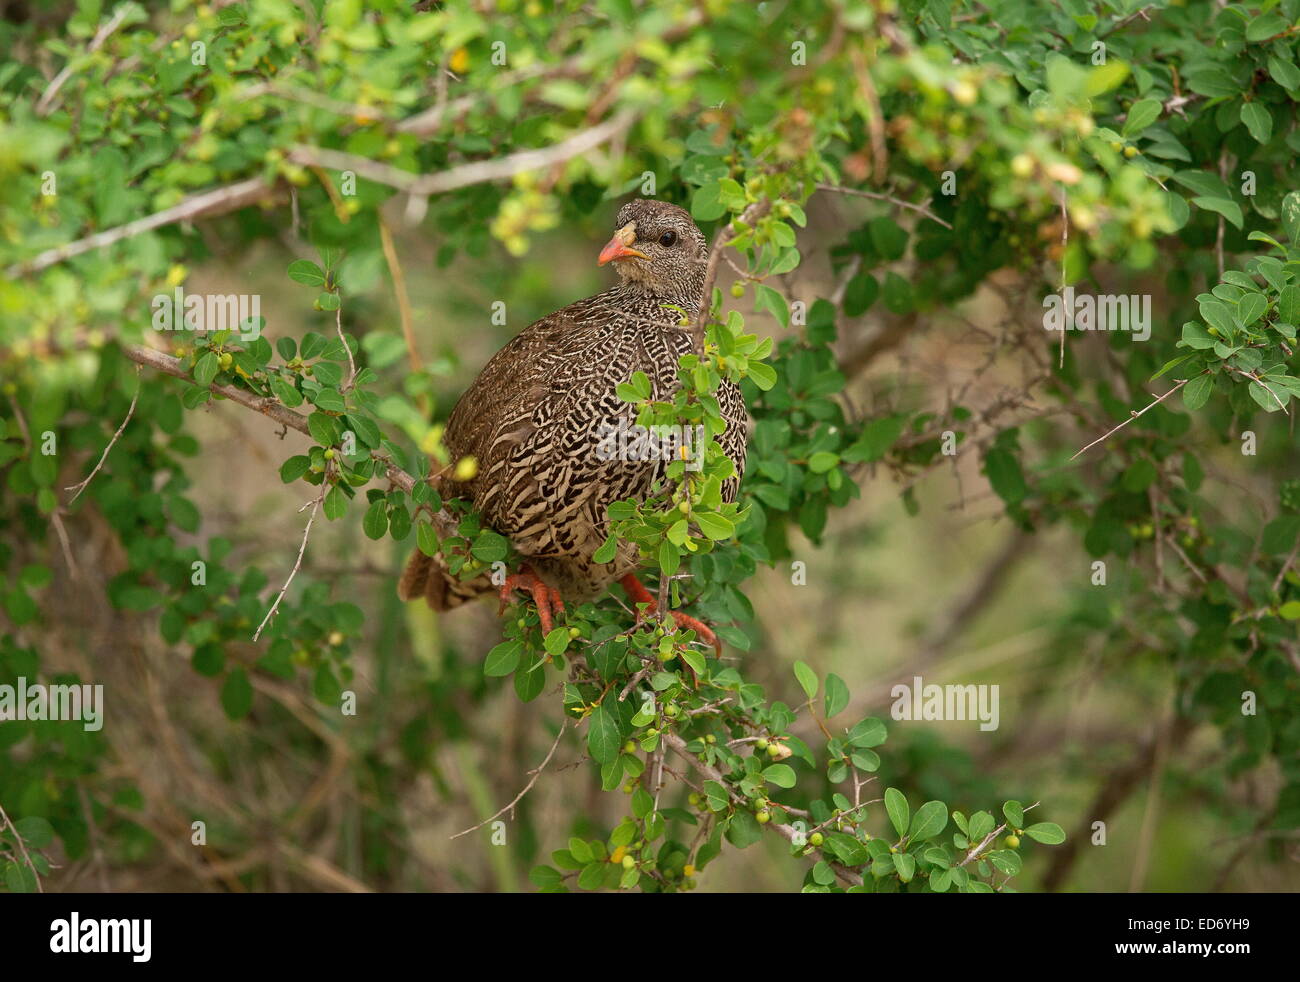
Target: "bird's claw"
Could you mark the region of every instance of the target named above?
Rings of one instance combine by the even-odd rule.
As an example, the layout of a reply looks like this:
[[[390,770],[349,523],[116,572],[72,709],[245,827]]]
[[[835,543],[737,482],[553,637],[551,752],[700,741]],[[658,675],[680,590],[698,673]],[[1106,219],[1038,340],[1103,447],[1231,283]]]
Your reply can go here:
[[[543,635],[549,634],[553,626],[552,616],[564,616],[565,607],[559,592],[545,583],[526,567],[521,567],[519,571],[508,575],[500,590],[500,604],[498,616],[503,615],[515,589],[524,590],[530,594],[537,609]]]

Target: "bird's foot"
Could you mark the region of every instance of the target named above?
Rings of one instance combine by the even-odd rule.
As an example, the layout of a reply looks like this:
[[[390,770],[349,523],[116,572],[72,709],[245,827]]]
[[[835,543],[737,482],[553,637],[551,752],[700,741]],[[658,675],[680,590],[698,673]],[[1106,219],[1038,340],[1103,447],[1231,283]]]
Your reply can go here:
[[[504,613],[514,591],[518,589],[528,592],[536,605],[543,635],[550,633],[553,626],[552,616],[562,616],[565,612],[565,606],[558,591],[544,583],[527,565],[520,567],[519,571],[508,575],[500,590],[500,599],[499,616]]]
[[[644,617],[654,614],[658,608],[657,600],[639,581],[633,573],[620,578],[620,584],[634,604],[646,604],[643,614],[638,614],[638,624]],[[674,610],[669,612],[679,630],[693,630],[699,638],[712,646],[719,657],[721,656],[721,644],[715,633],[707,626],[696,618],[679,611]]]

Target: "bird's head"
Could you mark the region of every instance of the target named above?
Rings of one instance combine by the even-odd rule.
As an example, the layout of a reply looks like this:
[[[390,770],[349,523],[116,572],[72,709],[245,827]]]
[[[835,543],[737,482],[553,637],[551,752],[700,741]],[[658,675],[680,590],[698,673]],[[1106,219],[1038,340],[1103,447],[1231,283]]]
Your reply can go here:
[[[615,222],[616,232],[599,256],[598,265],[613,262],[623,280],[657,296],[695,302],[703,288],[708,254],[707,241],[687,212],[676,205],[653,199],[635,199],[621,207]]]

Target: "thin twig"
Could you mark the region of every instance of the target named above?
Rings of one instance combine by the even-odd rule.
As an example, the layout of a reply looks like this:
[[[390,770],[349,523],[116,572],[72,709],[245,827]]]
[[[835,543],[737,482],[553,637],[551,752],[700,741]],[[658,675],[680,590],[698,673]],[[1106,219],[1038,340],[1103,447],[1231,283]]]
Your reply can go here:
[[[512,801],[491,816],[476,825],[449,837],[454,839],[470,833],[479,829],[496,819],[508,811],[512,811],[517,804],[532,788],[552,758],[567,727],[568,719],[566,718],[561,721],[561,726],[549,751],[540,765],[531,772],[532,776],[528,782]]]
[[[963,867],[978,858],[991,842],[1007,827],[1008,823],[1004,822],[987,835],[967,853],[963,860],[956,864],[956,868]],[[1039,802],[1025,807],[1022,811],[1027,812],[1038,806]]]
[[[274,602],[253,636],[252,641],[257,642],[263,630],[278,608],[290,585],[300,568],[311,529],[317,513],[326,493],[327,484],[323,481],[321,492],[313,501],[308,503],[311,507],[312,511],[304,531],[297,558],[289,575],[276,597]]]
[[[339,338],[347,354],[349,365],[349,376],[339,391],[345,393],[351,390],[354,384],[356,375],[356,367],[351,348],[343,331],[341,320],[342,305],[341,301],[336,309],[336,330]]]
[[[109,442],[95,467],[85,479],[77,485],[65,487],[65,491],[74,491],[69,503],[73,504],[102,467],[108,455],[124,431],[135,410],[141,386],[139,382],[142,366],[137,364],[136,368],[137,382],[137,387],[126,415],[113,437]]]
[[[948,229],[952,229],[952,225],[939,217],[923,205],[916,204],[885,193],[873,192],[826,183],[817,183],[816,188],[820,190],[886,202],[902,208],[916,212]]]
[[[405,278],[388,224],[380,213],[379,226],[382,247],[392,279],[399,312],[399,317],[408,355],[408,363],[413,374],[423,373],[423,365],[415,342],[412,313]]]
[[[62,88],[71,76],[78,58],[73,55],[47,87],[35,106],[35,114],[43,117],[49,113],[53,107],[53,102]],[[135,8],[133,4],[123,3],[116,11],[111,19],[101,26],[92,39],[86,51],[87,56],[97,51]]]
[[[1190,379],[1177,380],[1177,384],[1172,388],[1139,411],[1131,411],[1131,416],[1100,437],[1076,452],[1069,460],[1072,461],[1088,450],[1105,440],[1117,431],[1139,417],[1171,395],[1183,387]]]

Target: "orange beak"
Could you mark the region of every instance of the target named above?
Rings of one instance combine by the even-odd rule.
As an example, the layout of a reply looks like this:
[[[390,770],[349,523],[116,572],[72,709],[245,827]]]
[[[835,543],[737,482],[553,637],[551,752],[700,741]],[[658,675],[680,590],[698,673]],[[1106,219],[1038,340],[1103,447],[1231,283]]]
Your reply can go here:
[[[611,261],[632,258],[649,259],[644,253],[630,248],[636,237],[635,223],[629,223],[617,231],[601,252],[598,258],[598,266],[602,266]]]

